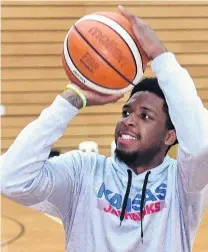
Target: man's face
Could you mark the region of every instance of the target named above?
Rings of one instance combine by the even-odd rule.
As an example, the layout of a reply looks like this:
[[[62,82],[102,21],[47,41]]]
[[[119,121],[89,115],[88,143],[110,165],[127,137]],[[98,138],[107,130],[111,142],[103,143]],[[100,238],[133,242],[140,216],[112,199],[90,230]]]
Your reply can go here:
[[[119,122],[117,123],[115,131],[116,154],[120,153],[121,156],[134,156],[134,160],[138,156],[144,155],[148,157],[148,153],[152,157],[166,147],[165,144],[165,140],[168,130],[166,127],[166,115],[163,108],[164,104],[164,100],[159,97],[153,93],[145,91],[141,91],[134,94],[129,100],[123,107],[122,112],[122,116]],[[121,161],[125,162],[125,158]]]

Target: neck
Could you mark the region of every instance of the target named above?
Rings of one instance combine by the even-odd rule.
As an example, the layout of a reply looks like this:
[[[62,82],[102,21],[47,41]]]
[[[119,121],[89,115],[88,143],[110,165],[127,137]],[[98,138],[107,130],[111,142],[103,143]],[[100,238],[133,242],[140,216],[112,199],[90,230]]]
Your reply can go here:
[[[155,155],[151,157],[149,154],[147,157],[143,155],[144,156],[141,156],[139,155],[138,159],[133,162],[128,162],[127,164],[136,174],[140,174],[148,170],[150,170],[162,164],[163,161],[165,156],[163,152],[160,152]]]

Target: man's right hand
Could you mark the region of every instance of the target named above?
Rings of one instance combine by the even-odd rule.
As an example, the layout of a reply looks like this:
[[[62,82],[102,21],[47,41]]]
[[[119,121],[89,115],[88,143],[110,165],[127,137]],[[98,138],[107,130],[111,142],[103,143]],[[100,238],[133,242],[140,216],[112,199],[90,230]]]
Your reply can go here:
[[[87,101],[87,106],[106,105],[104,104],[113,103],[117,101],[124,96],[123,94],[119,95],[108,95],[100,94],[96,92],[89,90],[84,90],[82,89],[78,86],[74,84],[73,85],[82,92],[85,97]],[[79,109],[82,108],[83,104],[82,100],[73,90],[69,89],[68,89],[62,93],[61,96],[71,103],[71,104]]]
[[[130,23],[132,27],[132,29],[137,39],[136,44],[137,42],[139,47],[140,45],[148,57],[152,60],[161,54],[165,52],[167,52],[167,50],[164,45],[164,44],[157,35],[155,31],[146,23],[141,19],[133,15],[126,10],[123,6],[119,5],[118,8],[120,12]]]

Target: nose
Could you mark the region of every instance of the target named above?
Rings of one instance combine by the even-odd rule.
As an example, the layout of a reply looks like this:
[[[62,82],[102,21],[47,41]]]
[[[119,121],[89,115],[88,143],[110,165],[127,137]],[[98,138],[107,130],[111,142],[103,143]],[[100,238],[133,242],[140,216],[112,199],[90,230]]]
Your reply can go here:
[[[122,119],[123,124],[126,126],[135,126],[136,124],[136,118],[134,113],[132,113],[127,117]]]

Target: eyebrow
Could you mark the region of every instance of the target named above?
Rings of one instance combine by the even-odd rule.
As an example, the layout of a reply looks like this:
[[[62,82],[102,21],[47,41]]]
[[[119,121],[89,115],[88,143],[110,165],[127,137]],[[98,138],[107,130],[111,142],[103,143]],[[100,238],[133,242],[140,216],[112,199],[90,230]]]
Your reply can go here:
[[[153,109],[149,107],[143,106],[142,106],[139,108],[146,110],[150,112],[152,112],[157,116],[158,115],[156,111]],[[128,108],[132,107],[130,105],[126,104],[125,104],[122,109]]]
[[[131,107],[130,105],[126,104],[121,108],[123,109]]]
[[[139,107],[141,108],[148,111],[152,112],[157,115],[156,111],[154,109],[144,106]]]

